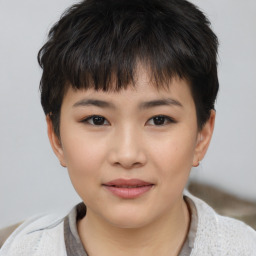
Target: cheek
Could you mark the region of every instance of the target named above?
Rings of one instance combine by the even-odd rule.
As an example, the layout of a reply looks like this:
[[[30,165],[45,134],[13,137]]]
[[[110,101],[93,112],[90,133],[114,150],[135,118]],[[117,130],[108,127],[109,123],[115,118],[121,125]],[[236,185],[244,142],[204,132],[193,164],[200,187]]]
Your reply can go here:
[[[153,143],[151,147],[151,157],[154,161],[155,166],[162,174],[162,179],[170,179],[181,178],[188,175],[192,166],[195,147],[195,137],[191,132],[187,132],[178,132],[171,134],[165,136],[165,138],[158,142]]]
[[[104,145],[106,144],[101,141],[100,143],[95,139],[90,136],[85,136],[84,134],[80,137],[78,133],[75,135],[65,135],[65,139],[63,142],[63,149],[64,155],[69,173],[71,180],[75,188],[79,186],[84,186],[94,179],[94,178],[99,177],[99,173],[101,169],[102,161],[103,163],[106,150]]]
[[[84,139],[78,138],[78,139],[73,137],[71,141],[66,141],[68,145],[64,148],[64,153],[66,160],[69,176],[74,188],[79,196],[88,205],[92,204],[91,198],[94,198],[97,193],[97,189],[101,186],[101,171],[102,169],[101,164],[103,160],[104,156],[104,151],[101,146],[91,142],[89,138],[88,139],[82,138]]]

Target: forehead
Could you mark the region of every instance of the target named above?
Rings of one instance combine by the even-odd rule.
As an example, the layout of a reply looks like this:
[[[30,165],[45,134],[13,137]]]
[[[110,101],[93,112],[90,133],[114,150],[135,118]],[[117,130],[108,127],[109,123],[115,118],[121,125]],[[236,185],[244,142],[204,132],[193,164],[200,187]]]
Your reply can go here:
[[[165,104],[161,105],[171,105],[175,106],[182,105],[187,105],[190,107],[194,107],[194,104],[189,85],[186,80],[175,77],[167,84],[162,85],[158,85],[151,81],[151,76],[145,70],[141,69],[137,74],[136,79],[133,84],[127,86],[127,88],[123,88],[119,90],[111,90],[106,91],[100,90],[96,90],[92,88],[88,89],[74,89],[70,85],[64,97],[62,105],[76,106],[80,106],[91,105],[87,103],[93,101],[96,106],[98,105],[102,107],[109,107],[122,106],[128,108],[131,106],[136,106],[142,108],[143,104],[141,103],[144,102],[155,101],[155,106],[157,105],[157,101],[165,101]],[[98,102],[95,104],[96,100]],[[107,102],[108,104],[103,103]]]
[[[89,83],[88,87],[78,88],[72,85],[67,85],[65,93],[62,101],[62,105],[66,102],[77,101],[83,98],[97,98],[103,100],[114,102],[120,105],[125,102],[130,105],[134,104],[138,101],[147,100],[165,98],[170,98],[182,101],[186,101],[191,102],[194,106],[194,100],[192,96],[190,84],[186,78],[181,78],[177,75],[173,74],[171,77],[167,77],[163,74],[156,77],[152,69],[148,64],[141,61],[137,61],[132,80],[127,84],[122,84],[118,89],[117,84],[118,78],[113,75],[110,82],[106,84],[104,89],[102,89],[104,86],[99,89],[95,89],[94,83]]]

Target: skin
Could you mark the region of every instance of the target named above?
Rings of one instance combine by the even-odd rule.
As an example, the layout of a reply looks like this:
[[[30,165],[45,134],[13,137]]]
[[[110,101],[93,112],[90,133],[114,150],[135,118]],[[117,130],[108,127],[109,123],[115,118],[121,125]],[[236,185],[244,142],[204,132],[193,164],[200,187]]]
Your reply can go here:
[[[78,224],[78,230],[82,243],[90,256],[97,255],[178,255],[187,235],[190,219],[188,208],[183,199],[183,191],[188,179],[191,167],[196,166],[206,153],[214,129],[215,112],[211,111],[211,116],[201,131],[198,131],[195,106],[187,81],[176,78],[169,85],[169,89],[156,89],[150,82],[148,73],[145,69],[139,68],[135,88],[131,86],[118,92],[106,92],[91,90],[74,90],[70,87],[63,99],[60,122],[60,141],[54,132],[51,120],[47,116],[48,134],[52,147],[62,166],[66,166],[74,187],[79,195],[87,206],[87,214]],[[129,179],[139,179],[155,184],[149,191],[135,199],[122,199],[109,192],[102,184],[118,178]],[[167,99],[175,100],[176,104],[140,107],[144,102]],[[99,100],[111,103],[112,107],[81,104],[82,100]],[[102,125],[95,125],[95,119],[88,119],[92,114],[104,117]],[[164,114],[161,125],[156,123],[156,119],[152,118]]]

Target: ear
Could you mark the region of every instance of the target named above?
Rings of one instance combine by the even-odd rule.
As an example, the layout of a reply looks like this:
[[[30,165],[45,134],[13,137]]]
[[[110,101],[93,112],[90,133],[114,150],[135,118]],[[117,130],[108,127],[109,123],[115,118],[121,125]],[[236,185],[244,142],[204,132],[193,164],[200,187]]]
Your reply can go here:
[[[49,113],[46,117],[47,127],[47,131],[49,140],[52,148],[55,154],[59,160],[61,165],[64,167],[66,167],[66,163],[65,160],[62,146],[59,138],[56,134],[53,127],[52,121],[49,115]]]
[[[198,134],[196,148],[195,147],[195,152],[193,160],[193,166],[196,167],[198,166],[200,162],[204,157],[206,153],[210,143],[214,128],[215,120],[215,110],[211,110],[211,112],[210,116],[208,120],[205,124],[202,129]]]

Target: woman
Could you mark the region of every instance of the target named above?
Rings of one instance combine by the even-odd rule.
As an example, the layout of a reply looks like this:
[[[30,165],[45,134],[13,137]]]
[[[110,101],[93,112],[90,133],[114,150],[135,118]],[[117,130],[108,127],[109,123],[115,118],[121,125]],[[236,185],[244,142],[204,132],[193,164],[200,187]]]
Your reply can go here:
[[[135,0],[131,1],[115,0],[86,0],[68,9],[50,31],[48,40],[39,52],[38,59],[43,71],[40,87],[41,91],[41,101],[46,117],[49,139],[52,147],[62,166],[67,168],[74,187],[83,201],[68,214],[63,216],[47,216],[37,217],[27,221],[17,228],[2,248],[0,255],[163,255],[252,255],[256,250],[256,236],[255,231],[238,221],[217,215],[206,203],[183,191],[192,166],[198,166],[206,153],[213,132],[215,119],[214,105],[218,90],[217,64],[216,60],[218,41],[203,13],[190,3],[182,0]]]

